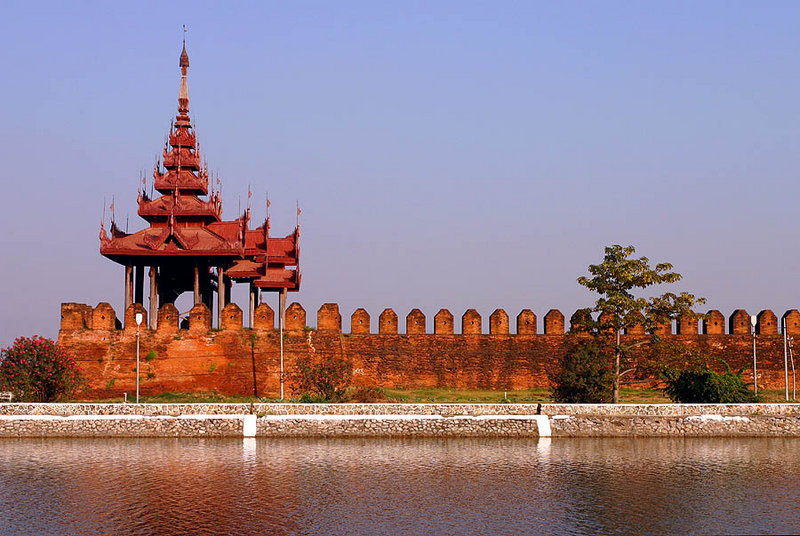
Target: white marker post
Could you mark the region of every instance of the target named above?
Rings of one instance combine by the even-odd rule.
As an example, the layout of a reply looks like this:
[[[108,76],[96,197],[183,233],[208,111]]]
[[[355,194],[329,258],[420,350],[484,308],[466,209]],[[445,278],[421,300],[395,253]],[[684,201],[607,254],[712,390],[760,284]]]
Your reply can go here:
[[[788,376],[788,359],[787,344],[786,321],[784,316],[782,319],[783,349],[784,349],[784,365],[785,387],[785,399],[788,403],[789,399],[789,392],[788,385],[789,387]]]
[[[754,387],[754,394],[758,395],[757,376],[757,369],[756,346],[756,333],[757,317],[753,314],[750,319],[752,336],[753,340],[753,365]]]
[[[139,389],[140,375],[139,371],[140,363],[140,326],[143,320],[143,316],[141,312],[137,312],[135,315],[135,320],[137,328],[136,335],[136,403],[139,404]]]

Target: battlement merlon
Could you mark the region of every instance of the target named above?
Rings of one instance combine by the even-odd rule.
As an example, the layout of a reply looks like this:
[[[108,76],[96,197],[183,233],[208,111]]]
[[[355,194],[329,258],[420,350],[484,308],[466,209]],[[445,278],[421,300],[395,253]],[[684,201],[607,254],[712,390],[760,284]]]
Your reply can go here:
[[[544,316],[544,332],[539,334],[536,325],[536,314],[526,307],[516,316],[516,333],[511,333],[509,315],[502,309],[496,309],[489,317],[488,334],[482,328],[482,317],[476,309],[468,309],[462,316],[462,335],[535,336],[561,336],[565,334],[563,313],[553,308]],[[118,330],[126,328],[132,321],[135,312],[143,312],[147,325],[147,312],[141,304],[133,303],[125,312],[124,323],[119,321],[112,306],[104,301],[95,306],[77,303],[61,303],[61,331],[92,330]],[[699,319],[677,318],[673,329],[672,323],[660,326],[657,331],[660,336],[713,335],[750,336],[750,315],[747,316],[747,332],[743,327],[746,311],[737,308],[730,316],[727,323],[734,330],[726,333],[724,316],[717,310],[708,311],[700,329]],[[454,316],[448,309],[440,309],[433,318],[433,331],[428,330],[425,313],[415,307],[406,315],[404,335],[460,335],[454,333]],[[377,334],[370,327],[371,317],[365,308],[357,308],[350,317],[350,335],[400,335],[397,313],[389,307],[379,315]],[[317,311],[317,331],[343,333],[342,318],[337,303],[325,303]],[[262,303],[255,307],[252,330],[276,330],[275,311],[267,304]],[[306,311],[301,304],[294,302],[286,310],[286,331],[304,331],[310,329],[306,324]],[[768,308],[757,315],[756,335],[780,337],[777,316]],[[236,304],[228,303],[223,308],[221,330],[244,330],[241,319],[242,311]],[[178,312],[173,303],[166,303],[157,310],[157,329],[178,329]],[[785,321],[787,335],[800,335],[800,312],[796,309],[785,311],[781,322]],[[194,318],[202,321],[202,329],[210,330],[211,308],[199,303],[203,306],[202,310],[196,306],[189,315],[189,326]],[[572,316],[573,329],[579,329],[579,318],[586,313],[586,309],[579,309]],[[632,326],[625,335],[642,336],[647,334],[641,326]]]

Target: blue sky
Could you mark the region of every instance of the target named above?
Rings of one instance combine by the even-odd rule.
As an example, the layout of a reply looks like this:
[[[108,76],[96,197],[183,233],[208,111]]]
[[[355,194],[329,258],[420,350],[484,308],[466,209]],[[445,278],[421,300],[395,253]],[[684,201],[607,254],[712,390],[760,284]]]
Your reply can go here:
[[[437,2],[33,3],[5,1],[0,6],[0,154],[3,197],[0,273],[0,346],[20,335],[57,335],[60,301],[110,302],[120,311],[123,268],[99,256],[98,230],[104,201],[115,197],[118,219],[135,231],[145,224],[134,213],[139,174],[151,169],[176,108],[182,23],[188,26],[190,106],[205,158],[222,179],[225,216],[232,219],[250,184],[254,191],[254,220],[264,218],[263,197],[269,191],[274,234],[291,232],[297,199],[301,205],[303,291],[289,297],[304,304],[312,321],[320,303],[338,301],[347,327],[353,309],[364,306],[375,319],[384,307],[393,307],[401,317],[417,306],[431,318],[443,306],[458,316],[473,306],[486,317],[498,306],[513,316],[528,306],[541,318],[552,307],[569,314],[593,298],[574,282],[610,243],[631,244],[654,261],[671,261],[685,279],[674,288],[707,296],[709,308],[783,311],[800,305],[797,238],[800,65],[800,2]],[[233,294],[244,305],[243,288]]]

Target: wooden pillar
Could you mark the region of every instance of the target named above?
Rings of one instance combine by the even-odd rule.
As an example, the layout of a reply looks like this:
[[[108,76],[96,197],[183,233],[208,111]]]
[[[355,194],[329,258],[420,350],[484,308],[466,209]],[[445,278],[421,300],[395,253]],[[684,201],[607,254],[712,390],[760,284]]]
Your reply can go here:
[[[225,282],[224,270],[222,266],[218,266],[218,275],[217,288],[218,292],[217,309],[218,307],[217,316],[217,324],[218,328],[222,328],[222,311],[226,304],[226,290],[227,290]]]
[[[149,321],[150,329],[155,330],[157,327],[158,303],[157,266],[151,266],[149,272],[150,285],[149,308]]]
[[[232,281],[230,277],[225,276],[224,280],[225,292],[225,305],[231,304],[232,288]]]
[[[124,310],[127,311],[127,310],[133,302],[133,268],[129,263],[125,267],[124,277],[125,281],[124,292]]]
[[[282,289],[279,294],[279,326],[281,330],[285,330],[286,326],[286,311],[287,293],[287,289]]]
[[[249,328],[253,328],[254,324],[254,320],[256,301],[256,288],[252,280],[249,285]]]
[[[193,286],[194,298],[194,305],[202,303],[202,298],[200,288],[200,271],[199,266],[195,263],[194,270],[194,282]]]
[[[138,265],[135,268],[134,300],[135,303],[144,304],[144,266]]]

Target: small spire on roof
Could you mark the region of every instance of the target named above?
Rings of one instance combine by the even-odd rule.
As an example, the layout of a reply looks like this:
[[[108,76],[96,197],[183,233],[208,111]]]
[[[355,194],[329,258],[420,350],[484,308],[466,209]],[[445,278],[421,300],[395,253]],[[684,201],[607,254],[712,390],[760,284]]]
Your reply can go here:
[[[182,68],[189,68],[189,62],[188,55],[186,51],[186,36],[187,30],[185,25],[183,25],[183,34],[184,32],[182,53],[181,53],[179,66]]]
[[[179,103],[178,110],[180,114],[184,115],[188,113],[188,103],[189,99],[187,77],[187,69],[189,66],[189,62],[188,55],[186,51],[185,41],[186,29],[185,24],[183,27],[184,32],[183,47],[179,63],[181,70],[181,80],[179,94]]]

